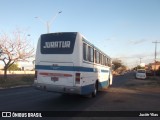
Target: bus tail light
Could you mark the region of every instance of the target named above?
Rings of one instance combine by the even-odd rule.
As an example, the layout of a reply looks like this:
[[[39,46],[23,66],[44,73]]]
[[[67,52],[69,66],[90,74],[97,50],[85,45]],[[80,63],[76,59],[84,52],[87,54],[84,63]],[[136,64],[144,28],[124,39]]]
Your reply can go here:
[[[80,73],[76,73],[75,78],[75,82],[76,84],[80,84]]]
[[[35,71],[35,74],[34,79],[37,80],[37,71]]]

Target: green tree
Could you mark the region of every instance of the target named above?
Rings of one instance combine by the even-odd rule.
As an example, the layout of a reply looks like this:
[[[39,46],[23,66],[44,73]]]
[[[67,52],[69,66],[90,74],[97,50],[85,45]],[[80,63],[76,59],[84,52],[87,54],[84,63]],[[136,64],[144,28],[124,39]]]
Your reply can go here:
[[[18,66],[18,64],[13,64],[7,69],[10,71],[16,71],[21,70]]]
[[[137,69],[145,69],[145,67],[143,67],[139,65],[138,64]]]
[[[114,70],[115,70],[121,67],[122,65],[122,63],[116,60],[117,61],[112,61],[112,63],[114,66]]]
[[[113,60],[112,63],[114,65],[114,69],[113,70],[117,73],[121,74],[122,72],[126,71],[127,67],[124,65],[123,65],[121,60]]]

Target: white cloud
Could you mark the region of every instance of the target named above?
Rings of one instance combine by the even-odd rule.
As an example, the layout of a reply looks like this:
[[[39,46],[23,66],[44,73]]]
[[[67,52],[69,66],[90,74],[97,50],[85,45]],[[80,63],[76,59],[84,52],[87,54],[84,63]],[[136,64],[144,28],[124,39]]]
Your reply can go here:
[[[128,44],[135,45],[143,43],[149,41],[146,39],[142,39],[138,40],[130,40],[129,39]]]

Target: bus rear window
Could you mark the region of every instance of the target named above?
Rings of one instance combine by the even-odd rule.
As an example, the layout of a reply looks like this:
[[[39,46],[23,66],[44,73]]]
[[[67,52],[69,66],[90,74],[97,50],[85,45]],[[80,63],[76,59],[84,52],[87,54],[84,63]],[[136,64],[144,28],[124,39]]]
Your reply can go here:
[[[41,35],[41,53],[44,54],[72,54],[73,52],[75,41],[77,33],[76,32],[72,33],[74,32],[70,33],[57,33],[45,34]]]

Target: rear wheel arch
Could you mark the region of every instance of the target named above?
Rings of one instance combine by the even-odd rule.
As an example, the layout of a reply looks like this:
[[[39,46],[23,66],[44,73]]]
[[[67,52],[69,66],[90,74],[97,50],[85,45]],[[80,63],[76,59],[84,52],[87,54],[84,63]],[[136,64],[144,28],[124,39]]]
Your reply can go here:
[[[98,90],[98,80],[96,80],[96,82],[94,84],[94,89],[91,95],[93,96],[91,97],[96,97]]]

